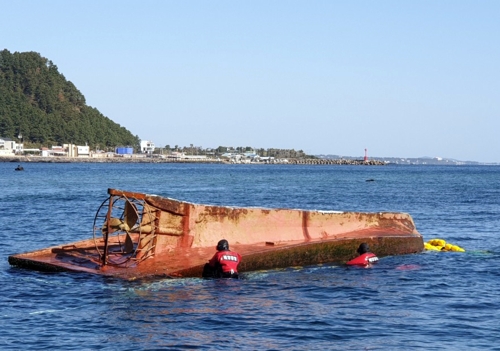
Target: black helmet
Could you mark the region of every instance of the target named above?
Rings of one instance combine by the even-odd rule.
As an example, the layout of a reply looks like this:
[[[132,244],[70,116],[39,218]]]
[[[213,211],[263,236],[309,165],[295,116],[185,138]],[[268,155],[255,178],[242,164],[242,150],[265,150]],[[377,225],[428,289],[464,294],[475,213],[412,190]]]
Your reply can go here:
[[[364,243],[363,243],[358,247],[357,251],[360,255],[365,253],[370,252],[370,249],[368,244]]]
[[[229,245],[227,240],[223,239],[219,241],[216,248],[219,251],[228,251],[229,249]]]

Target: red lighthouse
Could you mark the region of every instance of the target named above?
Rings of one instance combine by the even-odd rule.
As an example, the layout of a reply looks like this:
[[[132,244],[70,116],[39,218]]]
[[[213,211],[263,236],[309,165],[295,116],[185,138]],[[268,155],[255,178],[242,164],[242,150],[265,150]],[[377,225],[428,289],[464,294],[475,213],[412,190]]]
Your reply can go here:
[[[365,162],[368,161],[367,149],[365,147],[365,153],[364,160]]]

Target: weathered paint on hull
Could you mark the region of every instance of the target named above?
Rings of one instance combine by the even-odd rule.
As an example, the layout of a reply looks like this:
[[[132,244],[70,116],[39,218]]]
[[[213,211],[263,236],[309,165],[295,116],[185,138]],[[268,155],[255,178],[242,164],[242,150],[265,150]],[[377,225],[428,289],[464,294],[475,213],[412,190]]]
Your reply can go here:
[[[8,257],[10,264],[34,269],[54,271],[78,271],[130,279],[168,277],[201,277],[203,266],[214,253],[216,242],[223,238],[228,240],[232,250],[239,252],[243,257],[239,272],[336,262],[342,263],[354,257],[357,246],[362,242],[367,242],[378,256],[395,255],[421,252],[423,248],[423,239],[416,229],[411,216],[405,213],[375,213],[311,211],[288,209],[238,208],[194,204],[157,196],[109,189],[110,198],[138,199],[143,202],[143,213],[154,214],[140,220],[141,233],[130,231],[130,236],[135,245],[134,253],[123,254],[121,239],[110,235],[106,246],[106,236],[97,240],[88,240]],[[107,254],[105,263],[102,254],[105,250]],[[113,231],[108,226],[109,234]]]

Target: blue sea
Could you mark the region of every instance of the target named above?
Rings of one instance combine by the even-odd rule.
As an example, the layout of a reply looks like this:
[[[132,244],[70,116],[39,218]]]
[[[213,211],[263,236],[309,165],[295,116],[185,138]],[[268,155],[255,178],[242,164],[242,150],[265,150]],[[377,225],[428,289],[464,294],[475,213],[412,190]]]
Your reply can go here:
[[[1,180],[0,203],[0,350],[429,350],[500,350],[500,166],[422,166],[412,165],[356,166],[165,164],[24,163],[25,172],[14,172],[14,163],[0,163]],[[419,254],[384,257],[369,270],[331,264],[244,273],[239,280],[168,279],[146,282],[131,282],[80,273],[46,273],[11,267],[8,262],[8,255],[91,238],[95,212],[106,198],[108,188],[150,193],[205,204],[376,212],[393,211],[410,213],[425,241],[435,238],[463,247],[467,252],[426,252]]]

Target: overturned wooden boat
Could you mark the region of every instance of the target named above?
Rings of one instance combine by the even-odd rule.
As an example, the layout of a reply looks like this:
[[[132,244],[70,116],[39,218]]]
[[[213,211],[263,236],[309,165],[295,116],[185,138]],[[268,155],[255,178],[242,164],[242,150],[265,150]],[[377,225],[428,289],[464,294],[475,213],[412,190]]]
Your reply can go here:
[[[92,239],[9,256],[10,265],[46,271],[77,271],[129,279],[172,277],[201,277],[204,264],[214,255],[216,243],[223,238],[228,240],[232,250],[241,253],[240,273],[250,271],[329,263],[344,263],[356,255],[356,250],[360,243],[366,242],[379,257],[422,252],[424,247],[423,240],[409,214],[387,212],[373,213],[229,207],[196,204],[159,196],[113,189],[108,189],[109,197],[101,204],[95,216]]]

